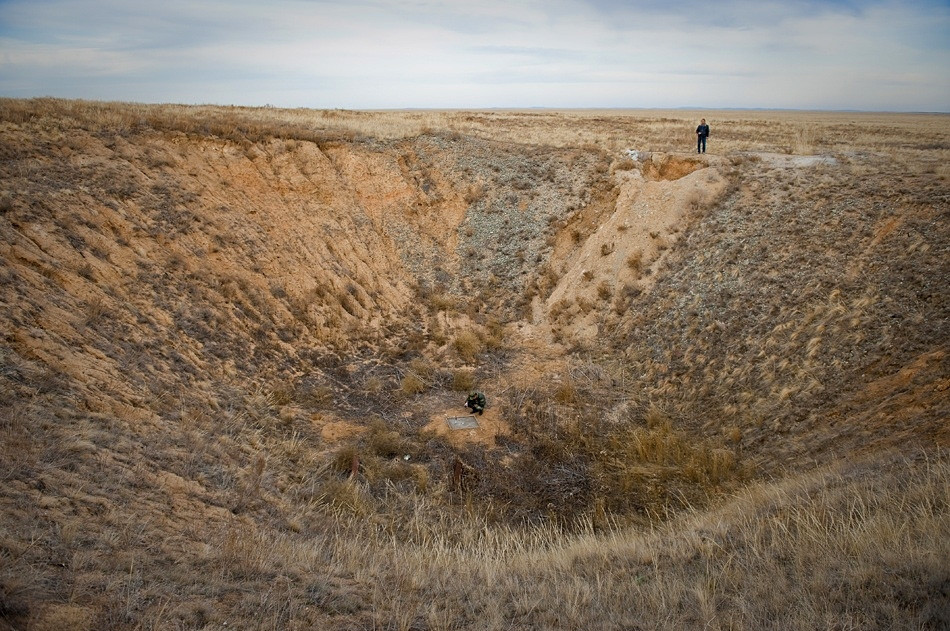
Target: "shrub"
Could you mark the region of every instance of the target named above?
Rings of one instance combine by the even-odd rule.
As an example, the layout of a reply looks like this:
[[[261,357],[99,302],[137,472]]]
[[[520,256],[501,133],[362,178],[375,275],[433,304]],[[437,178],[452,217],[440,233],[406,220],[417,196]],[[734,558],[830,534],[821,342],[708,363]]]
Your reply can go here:
[[[295,393],[295,397],[300,405],[314,407],[323,407],[332,404],[334,397],[334,391],[329,385],[305,383],[300,385]]]
[[[342,512],[359,516],[369,515],[373,510],[372,498],[362,490],[361,485],[355,484],[351,481],[347,480],[332,479],[323,484],[320,490],[320,498],[322,502]]]
[[[496,319],[492,318],[486,324],[487,333],[482,341],[485,348],[492,350],[500,349],[503,345],[505,340],[505,325]]]
[[[735,455],[731,450],[719,448],[717,449],[700,447],[692,452],[690,461],[686,468],[686,476],[697,483],[716,486],[737,473],[738,465]]]
[[[669,431],[672,427],[672,422],[668,415],[655,405],[651,405],[647,411],[644,419],[649,429],[663,429]]]
[[[111,310],[106,305],[102,299],[97,297],[86,303],[85,316],[82,321],[82,326],[93,326],[103,321],[108,320],[111,314]]]
[[[469,391],[474,388],[475,381],[474,372],[470,370],[455,370],[452,375],[451,386],[452,390],[460,392],[463,391]]]
[[[385,424],[381,422],[374,422],[371,426],[368,441],[368,448],[371,454],[384,458],[391,458],[404,453],[408,450],[405,440],[401,437],[397,431],[388,429]]]
[[[476,203],[484,198],[486,194],[486,186],[482,183],[470,185],[466,191],[464,197],[465,202],[470,205]]]
[[[271,388],[269,397],[274,406],[283,406],[288,405],[294,401],[295,397],[295,390],[292,385],[284,384],[277,384]]]
[[[577,402],[578,398],[578,391],[573,381],[569,380],[557,386],[554,392],[553,397],[556,402],[562,405],[571,405]]]
[[[337,451],[332,460],[332,470],[341,474],[347,474],[351,471],[354,457],[359,457],[359,453],[357,447],[353,445],[347,445]]]
[[[374,395],[378,395],[382,393],[386,385],[383,379],[377,376],[369,376],[363,382],[363,389],[367,394]]]
[[[87,262],[80,267],[77,272],[80,276],[88,280],[93,281],[95,280],[95,276],[94,269],[91,264]]]
[[[571,304],[567,299],[562,298],[552,305],[549,311],[549,315],[552,319],[557,320],[564,314],[569,311]]]
[[[442,293],[433,293],[430,298],[430,305],[434,311],[444,311],[455,310],[457,306],[457,300],[453,295]],[[474,256],[478,252],[473,248],[468,248],[471,252],[468,256]]]
[[[424,380],[428,380],[432,378],[435,373],[435,367],[432,362],[424,358],[416,358],[409,362],[409,369],[417,376]]]
[[[420,377],[413,373],[409,373],[403,377],[400,383],[400,393],[405,396],[412,396],[423,392],[426,388],[426,384]]]
[[[482,342],[478,335],[471,331],[463,331],[456,336],[453,342],[453,345],[457,353],[462,360],[468,362],[474,361],[478,354],[482,349]]]
[[[626,262],[627,266],[633,271],[638,273],[642,271],[643,265],[643,257],[642,252],[636,251],[627,257]]]

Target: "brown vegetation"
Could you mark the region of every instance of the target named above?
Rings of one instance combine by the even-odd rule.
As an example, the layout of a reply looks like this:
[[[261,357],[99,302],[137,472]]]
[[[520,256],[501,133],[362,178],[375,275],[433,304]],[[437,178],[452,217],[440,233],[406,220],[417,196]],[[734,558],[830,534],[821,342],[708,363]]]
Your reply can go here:
[[[709,155],[690,154],[696,112],[357,112],[114,104],[41,99],[0,104],[0,629],[322,629],[946,628],[950,577],[950,434],[948,137],[946,116],[828,113],[702,112],[713,127]],[[487,439],[446,431],[439,418],[463,413],[464,393],[476,387],[488,394]]]

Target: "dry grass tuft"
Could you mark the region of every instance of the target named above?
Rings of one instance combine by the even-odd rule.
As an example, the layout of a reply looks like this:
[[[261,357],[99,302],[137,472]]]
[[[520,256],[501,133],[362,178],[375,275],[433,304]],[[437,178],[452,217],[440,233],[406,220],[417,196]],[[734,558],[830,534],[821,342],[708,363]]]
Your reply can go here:
[[[400,393],[404,396],[413,396],[422,393],[426,388],[426,384],[421,377],[413,373],[406,374],[400,382]]]
[[[626,260],[626,265],[637,274],[639,275],[643,268],[643,253],[640,251],[636,251],[628,256]]]
[[[474,362],[478,355],[484,349],[484,345],[478,334],[473,331],[462,331],[455,336],[452,343],[454,348],[460,359],[468,363]]]
[[[470,391],[475,387],[475,375],[474,371],[467,369],[459,369],[452,372],[451,383],[450,385],[452,390],[457,392]]]

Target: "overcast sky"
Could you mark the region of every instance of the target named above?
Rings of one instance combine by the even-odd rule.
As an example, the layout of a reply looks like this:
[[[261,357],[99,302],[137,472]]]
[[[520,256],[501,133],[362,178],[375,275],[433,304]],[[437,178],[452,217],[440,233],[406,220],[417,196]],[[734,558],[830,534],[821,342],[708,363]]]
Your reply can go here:
[[[0,97],[44,96],[157,103],[202,103],[326,108],[647,107],[847,109],[950,112],[950,0],[705,0],[47,0],[0,0]]]

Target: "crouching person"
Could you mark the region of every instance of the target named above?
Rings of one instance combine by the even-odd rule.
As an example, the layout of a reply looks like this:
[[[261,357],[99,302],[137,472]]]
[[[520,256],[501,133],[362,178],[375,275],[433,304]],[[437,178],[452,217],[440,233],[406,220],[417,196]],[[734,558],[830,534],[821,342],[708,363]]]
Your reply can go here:
[[[468,396],[465,403],[465,406],[470,409],[473,413],[482,414],[486,406],[486,399],[484,394],[473,390]]]

